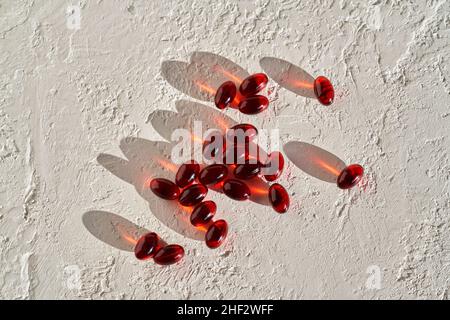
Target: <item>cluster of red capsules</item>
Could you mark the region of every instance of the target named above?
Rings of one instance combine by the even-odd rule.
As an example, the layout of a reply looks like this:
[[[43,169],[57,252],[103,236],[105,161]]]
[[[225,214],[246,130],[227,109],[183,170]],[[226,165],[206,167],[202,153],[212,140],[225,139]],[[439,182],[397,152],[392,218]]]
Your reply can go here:
[[[253,141],[259,131],[251,124],[238,124],[227,130],[226,136],[222,136],[222,155],[217,145],[213,145],[214,139],[204,141],[203,146],[204,158],[218,162],[204,168],[200,174],[200,182],[212,185],[216,188],[221,188],[224,194],[233,199],[239,201],[243,201],[249,199],[252,194],[251,188],[247,185],[246,181],[257,177],[263,178],[268,182],[272,182],[278,179],[282,173],[284,168],[284,157],[280,152],[276,151],[266,155],[262,151]],[[287,191],[279,183],[275,183],[269,187],[268,195],[268,199],[275,211],[279,213],[284,213],[288,210],[290,201]],[[241,134],[245,137],[245,140],[236,139],[236,133]]]
[[[165,244],[155,232],[151,232],[142,236],[137,242],[134,249],[136,258],[140,260],[146,260],[152,258],[154,259],[155,263],[162,265],[167,265],[175,263],[179,261],[183,258],[184,254],[184,250],[182,246],[176,244],[168,245]]]
[[[268,106],[269,102],[266,96],[256,95],[265,88],[268,82],[268,77],[262,73],[256,73],[244,79],[237,90],[234,82],[230,81],[224,82],[218,89],[215,96],[215,104],[217,108],[224,109],[227,107],[237,105],[239,110],[243,113],[248,114],[256,114],[265,110]],[[318,101],[323,105],[328,106],[332,104],[334,100],[334,88],[330,80],[322,75],[314,79],[313,85],[314,93]],[[342,189],[349,189],[356,185],[361,179],[364,172],[363,167],[358,164],[351,164],[342,170],[338,176],[337,181],[337,186]],[[252,172],[252,168],[257,170],[258,164],[251,166],[241,166],[236,170],[244,169],[244,172]],[[282,154],[277,152],[280,158],[279,162],[282,168],[284,161]],[[248,124],[240,125],[240,129],[248,130]],[[278,185],[274,185],[274,189],[279,189],[278,193],[284,193]],[[265,176],[266,180],[271,181],[276,179],[271,180],[269,176]],[[256,133],[256,128],[253,127]]]
[[[200,165],[193,160],[180,166],[176,174],[175,183],[167,179],[159,178],[153,179],[150,184],[150,188],[157,196],[166,200],[177,200],[181,206],[193,208],[190,218],[191,225],[206,230],[205,237],[205,244],[212,249],[218,248],[226,239],[228,231],[228,224],[224,219],[214,220],[217,209],[215,202],[209,200],[203,201],[208,193],[208,188],[219,190],[232,199],[243,202],[251,197],[251,189],[245,181],[258,177],[263,177],[268,182],[273,182],[279,178],[284,168],[284,157],[278,150],[267,155],[264,160],[260,156],[262,152],[252,139],[258,135],[257,129],[251,124],[238,124],[229,129],[225,135],[220,137],[222,145],[218,148],[214,137],[203,142],[203,156],[215,162],[201,169]],[[243,80],[238,91],[233,81],[224,82],[218,89],[215,96],[215,105],[221,110],[236,104],[241,112],[247,114],[256,114],[265,110],[269,103],[267,97],[257,94],[265,88],[268,82],[268,77],[262,73],[257,73]],[[156,263],[165,265],[176,263],[184,257],[184,249],[178,245],[164,245],[155,233],[148,233],[139,239],[135,248],[135,254],[138,259],[146,259],[153,258]],[[279,213],[284,213],[288,210],[290,203],[289,195],[284,187],[277,182],[269,186],[268,199],[275,211]],[[345,168],[340,174],[337,180],[338,187],[345,189],[351,188],[358,183],[363,174],[363,169],[360,165],[354,164]],[[334,90],[332,84],[327,78],[320,76],[314,80],[314,91],[317,98],[322,105],[330,105],[334,98]],[[243,144],[236,143],[236,132],[244,133],[245,139]],[[249,152],[251,143],[255,145],[257,150],[256,157]],[[271,168],[267,174],[267,168]]]
[[[265,88],[268,82],[268,76],[262,73],[256,73],[244,79],[237,90],[235,83],[232,81],[226,81],[218,88],[215,97],[215,104],[217,108],[221,109],[221,110],[231,106],[237,106],[240,112],[251,115],[259,113],[267,109],[269,102],[268,98],[265,96],[256,94]]]
[[[228,107],[237,107],[241,113],[252,115],[259,113],[267,109],[269,102],[268,98],[262,95],[257,94],[265,88],[268,82],[268,77],[263,73],[256,73],[244,79],[237,90],[235,83],[232,81],[226,81],[218,88],[215,97],[215,103],[216,107],[222,110]],[[313,85],[314,93],[319,102],[324,105],[327,106],[331,105],[334,99],[334,89],[330,80],[323,76],[319,76],[314,81]]]
[[[257,150],[254,155],[249,153],[250,148],[249,145],[254,143],[252,140],[258,133],[257,129],[251,124],[239,124],[229,129],[225,137],[222,137],[223,143],[223,163],[229,163],[235,178],[225,180],[223,184],[223,192],[229,197],[237,201],[247,200],[251,195],[251,190],[243,180],[248,180],[258,176],[262,176],[269,182],[275,181],[282,173],[284,166],[284,160],[283,155],[279,152],[273,152],[268,155],[266,159],[262,159],[260,150],[257,145],[253,150]],[[268,81],[268,77],[263,73],[256,73],[245,78],[241,83],[238,91],[233,81],[224,82],[217,90],[214,101],[217,108],[224,109],[230,106],[237,105],[240,112],[251,115],[259,113],[267,109],[269,102],[268,98],[259,94],[267,85]],[[277,183],[269,187],[268,197],[273,208],[279,213],[283,213],[287,211],[289,207],[289,197],[287,192],[284,187]],[[220,160],[218,153],[218,150],[205,150],[215,141],[204,141],[204,152]],[[243,144],[238,144],[235,139],[238,132],[242,133],[245,139]],[[267,168],[275,168],[275,170],[269,174],[261,174]],[[227,168],[227,166],[216,164],[211,166],[218,169],[221,165],[224,172]]]
[[[200,171],[200,165],[193,160],[180,166],[176,174],[175,183],[169,180],[160,178],[153,179],[150,184],[151,190],[158,196],[167,200],[177,200],[181,206],[194,208],[190,216],[190,221],[193,226],[206,230],[205,239],[206,245],[210,248],[216,248],[220,246],[226,238],[228,231],[228,226],[225,220],[213,220],[217,207],[213,201],[203,201],[208,193],[208,182],[205,177],[205,173],[209,172],[208,166]]]

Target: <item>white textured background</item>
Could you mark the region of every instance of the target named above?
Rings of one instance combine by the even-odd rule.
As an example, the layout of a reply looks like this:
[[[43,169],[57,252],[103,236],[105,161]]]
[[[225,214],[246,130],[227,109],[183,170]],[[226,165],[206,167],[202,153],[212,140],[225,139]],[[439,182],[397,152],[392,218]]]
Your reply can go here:
[[[81,1],[81,28],[73,31],[66,26],[67,1],[0,1],[0,298],[32,299],[37,298],[345,298],[448,298],[450,283],[450,166],[449,161],[450,103],[449,64],[450,2],[389,0],[359,1],[328,0],[242,1]],[[286,215],[278,215],[270,208],[252,202],[237,203],[215,194],[220,214],[231,226],[228,242],[218,250],[209,250],[204,244],[171,229],[158,218],[168,210],[158,199],[148,203],[134,186],[112,174],[96,161],[100,152],[126,158],[120,148],[121,140],[131,136],[153,141],[162,139],[152,127],[150,114],[157,110],[175,110],[176,100],[196,100],[171,86],[161,75],[161,64],[168,60],[188,61],[193,51],[209,51],[228,58],[251,73],[262,71],[259,60],[266,56],[286,59],[316,76],[322,74],[332,79],[337,91],[336,102],[330,109],[277,86],[273,81],[270,110],[261,116],[247,117],[229,109],[225,114],[237,121],[250,121],[260,128],[283,128],[282,142],[297,140],[323,147],[348,163],[361,163],[367,171],[366,188],[341,191],[336,186],[311,177],[290,163],[281,181],[292,194],[292,208]],[[88,232],[81,217],[92,210],[111,212],[162,236],[166,241],[183,245],[187,251],[182,263],[168,268],[136,260],[132,254],[101,241]],[[382,275],[381,290],[366,289],[367,267],[379,265]],[[81,282],[72,283],[79,267]]]

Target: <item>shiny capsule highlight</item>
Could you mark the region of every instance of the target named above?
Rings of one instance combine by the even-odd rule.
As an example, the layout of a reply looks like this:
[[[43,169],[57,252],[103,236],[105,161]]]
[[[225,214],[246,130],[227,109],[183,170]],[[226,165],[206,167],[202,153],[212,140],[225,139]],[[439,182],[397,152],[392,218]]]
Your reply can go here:
[[[362,166],[358,164],[352,164],[343,169],[341,173],[339,175],[337,179],[337,184],[339,188],[343,189],[347,189],[351,188],[357,184],[361,179],[364,173],[364,170]]]
[[[140,260],[146,260],[153,257],[160,248],[161,248],[159,236],[155,233],[154,232],[150,232],[140,237],[135,246],[134,251],[136,258]]]
[[[183,206],[193,206],[199,203],[206,197],[208,190],[204,185],[200,184],[194,184],[184,189],[181,193],[179,197],[179,203]]]
[[[199,180],[202,184],[206,186],[209,185],[213,185],[218,183],[222,181],[227,177],[228,173],[228,167],[223,164],[212,164],[202,169],[199,176]]]
[[[240,93],[244,96],[248,96],[253,95],[263,90],[266,86],[268,82],[268,76],[263,73],[257,73],[252,75],[251,75],[243,80],[239,88]]]
[[[284,213],[289,209],[290,201],[289,196],[285,188],[279,184],[277,183],[274,184],[270,186],[268,196],[269,196],[269,200],[274,210],[279,213]]]
[[[244,180],[250,179],[257,176],[260,173],[261,169],[260,164],[253,164],[247,163],[249,164],[239,164],[235,167],[234,171],[234,175],[238,178]]]
[[[155,263],[162,265],[170,265],[175,263],[179,261],[183,258],[185,253],[183,247],[180,247],[182,246],[175,244],[171,244],[173,245],[168,245],[162,248],[155,254],[154,259]]]
[[[256,96],[251,96],[246,98],[240,102],[238,107],[241,112],[245,114],[252,115],[257,114],[263,111],[267,108],[269,104],[269,100],[265,96],[259,95],[254,95]]]
[[[323,76],[318,76],[314,81],[314,92],[319,102],[324,105],[327,106],[331,105],[334,99],[334,89],[332,84],[330,80],[327,78]]]
[[[284,157],[281,152],[275,151],[271,153],[268,156],[267,162],[265,163],[263,171],[265,179],[270,182],[278,179],[282,173],[284,168],[284,164],[285,162]]]
[[[247,123],[242,123],[244,124],[238,124],[228,129],[226,135],[226,139],[231,142],[240,141],[244,142],[248,141],[252,141],[254,137],[256,137],[258,133],[258,131],[256,127],[252,125]]]
[[[245,163],[248,158],[249,152],[248,144],[243,144],[245,145],[228,145],[225,153],[223,157],[223,163],[228,164],[232,164]]]
[[[157,179],[153,179],[150,183],[150,187],[154,194],[161,198],[168,200],[174,200],[178,198],[180,193],[179,189],[176,184],[171,181],[167,179],[161,178],[155,178]]]
[[[223,190],[226,195],[232,199],[239,201],[243,201],[249,199],[251,195],[251,192],[248,186],[243,182],[239,180],[235,179],[230,179],[225,181],[223,186]]]
[[[211,201],[204,201],[195,206],[195,207],[190,217],[190,220],[191,224],[197,227],[207,225],[211,220],[215,214],[217,209],[215,202]]]
[[[196,162],[192,160],[190,162],[182,164],[177,171],[175,181],[178,187],[183,188],[194,183],[194,182],[198,176],[200,169],[200,165],[196,163]]]
[[[231,81],[226,81],[228,82],[225,82],[217,89],[215,97],[215,103],[216,107],[220,109],[224,109],[230,106],[236,95],[237,91],[235,84]]]
[[[217,136],[213,136],[208,139],[206,139],[203,143],[203,150],[202,148],[204,158],[209,161],[214,160],[218,157],[222,157],[225,152],[226,148],[226,140],[224,136],[219,137]],[[216,139],[220,140],[216,142]]]
[[[218,248],[224,241],[226,239],[228,232],[228,226],[226,221],[224,220],[217,220],[209,227],[205,235],[205,241],[207,246],[212,249]]]

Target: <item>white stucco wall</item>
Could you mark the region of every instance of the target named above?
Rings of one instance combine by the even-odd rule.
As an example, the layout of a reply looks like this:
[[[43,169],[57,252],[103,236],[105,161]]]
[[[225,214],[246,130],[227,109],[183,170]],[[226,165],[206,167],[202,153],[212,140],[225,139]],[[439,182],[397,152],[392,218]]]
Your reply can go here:
[[[149,298],[181,298],[185,299],[222,298],[361,298],[365,299],[384,298],[448,298],[450,266],[450,166],[449,162],[450,102],[449,66],[450,1],[314,1],[80,1],[81,22],[78,30],[65,16],[69,1],[2,1],[0,8],[0,297],[19,299],[54,298]],[[300,170],[289,161],[280,182],[291,192],[292,208],[286,215],[278,215],[269,207],[253,202],[237,203],[217,193],[210,193],[219,206],[218,215],[230,222],[229,240],[218,250],[209,249],[169,216],[180,214],[172,207],[146,194],[127,173],[139,174],[139,167],[129,168],[112,156],[124,177],[116,176],[96,159],[102,153],[125,159],[123,138],[136,137],[151,151],[153,146],[166,148],[161,134],[152,124],[156,110],[175,111],[180,99],[202,104],[198,109],[213,108],[213,103],[197,100],[173,87],[163,76],[160,66],[169,60],[189,61],[192,52],[211,52],[229,59],[250,73],[261,72],[260,58],[269,57],[283,58],[317,76],[323,74],[333,80],[337,96],[331,108],[288,91],[271,81],[271,105],[266,113],[248,117],[228,109],[224,114],[238,122],[250,122],[262,129],[280,128],[282,142],[301,141],[323,148],[348,163],[362,163],[367,173],[366,187],[343,191]],[[113,213],[143,228],[159,233],[167,242],[182,244],[187,251],[184,261],[170,268],[136,260],[132,253],[107,244],[121,242],[105,230],[99,231],[102,241],[88,231],[82,217],[94,211]],[[366,284],[371,266],[381,272],[381,289],[374,289]],[[164,124],[176,122],[173,112],[158,122]],[[106,213],[100,217],[116,217]]]

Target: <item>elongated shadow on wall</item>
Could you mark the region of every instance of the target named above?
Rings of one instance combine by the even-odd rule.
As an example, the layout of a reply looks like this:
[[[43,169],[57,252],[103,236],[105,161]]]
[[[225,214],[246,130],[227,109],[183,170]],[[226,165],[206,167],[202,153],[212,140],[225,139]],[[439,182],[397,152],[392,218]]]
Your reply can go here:
[[[194,122],[198,121],[198,125],[201,125],[201,134],[203,134],[210,129],[218,129],[223,133],[229,128],[237,124],[235,120],[229,117],[219,110],[212,107],[209,107],[203,104],[187,100],[180,100],[175,103],[176,112],[167,110],[158,110],[151,113],[148,118],[154,129],[166,140],[171,141],[173,132],[178,129],[183,129],[195,134],[194,129]]]
[[[287,156],[292,163],[300,169],[311,176],[330,183],[336,183],[338,177],[340,173],[346,166],[342,160],[333,154],[325,150],[311,144],[306,143],[304,142],[292,141],[285,144],[283,148]]]
[[[304,97],[317,99],[314,92],[314,78],[307,72],[301,68],[285,60],[273,57],[263,57],[260,61],[260,65],[267,75],[284,88],[291,91],[296,94]]]
[[[195,240],[204,240],[204,231],[197,229],[190,224],[189,217],[189,211],[181,206],[175,201],[168,201],[160,199],[150,190],[149,185],[152,179],[158,177],[173,180],[178,167],[170,161],[172,144],[166,142],[154,141],[133,137],[127,137],[120,142],[120,148],[126,159],[121,158],[110,154],[100,154],[97,158],[98,163],[119,178],[133,185],[138,194],[148,202],[151,213],[168,227],[178,233]]]
[[[237,64],[226,58],[219,55],[208,52],[203,52],[197,51],[192,53],[191,57],[189,62],[176,61],[172,60],[163,62],[161,68],[162,75],[173,87],[195,99],[212,102],[218,87],[226,81],[233,81],[238,87],[243,79],[250,75],[248,72]]]
[[[132,252],[138,239],[144,234],[148,233],[149,231],[114,213],[103,211],[90,211],[83,214],[82,221],[87,230],[98,239],[109,245],[121,250]]]

